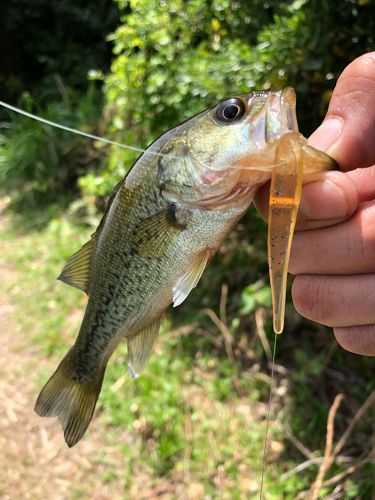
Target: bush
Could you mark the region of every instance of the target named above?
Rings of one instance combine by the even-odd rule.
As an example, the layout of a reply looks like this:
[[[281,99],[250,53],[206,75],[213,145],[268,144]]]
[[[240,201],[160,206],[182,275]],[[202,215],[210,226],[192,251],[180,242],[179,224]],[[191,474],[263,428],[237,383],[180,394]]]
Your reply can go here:
[[[77,196],[76,180],[83,175],[90,166],[98,161],[98,153],[94,148],[91,141],[77,135],[54,128],[23,116],[10,113],[7,121],[3,123],[4,131],[1,137],[0,172],[0,182],[4,190],[12,193],[13,203],[19,207],[35,207],[58,200],[63,204]],[[21,108],[52,121],[89,132],[93,132],[99,117],[101,95],[92,83],[84,96],[64,87],[64,100],[54,101],[38,106],[28,93],[24,93],[20,102]]]
[[[145,147],[158,136],[180,122],[229,95],[255,90],[284,87],[289,84],[297,89],[299,120],[302,132],[309,133],[318,125],[324,113],[335,79],[350,60],[373,47],[373,33],[375,29],[375,8],[372,2],[348,0],[337,3],[321,0],[272,1],[214,0],[210,2],[175,0],[160,2],[156,0],[116,0],[122,15],[121,24],[109,38],[113,43],[115,56],[110,72],[105,78],[105,100],[110,121],[108,132],[127,144]],[[113,148],[102,167],[103,175],[111,177],[112,181],[105,184],[112,188],[136,159],[135,153]]]

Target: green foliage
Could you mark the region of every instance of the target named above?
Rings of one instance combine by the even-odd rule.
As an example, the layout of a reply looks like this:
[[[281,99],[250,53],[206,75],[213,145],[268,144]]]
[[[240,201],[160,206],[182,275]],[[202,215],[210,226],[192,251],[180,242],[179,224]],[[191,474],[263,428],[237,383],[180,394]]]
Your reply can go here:
[[[113,62],[111,73],[105,78],[105,91],[108,108],[112,114],[110,132],[117,134],[118,139],[127,143],[145,146],[164,131],[221,99],[226,95],[236,92],[243,92],[259,84],[250,63],[254,54],[246,38],[241,37],[247,29],[251,31],[251,15],[244,22],[239,9],[231,10],[228,2],[216,1],[209,3],[203,2],[184,2],[180,0],[169,2],[158,2],[154,0],[129,2],[130,12],[123,16],[123,23],[112,37],[116,57]],[[135,157],[132,153],[114,150],[108,159],[108,169],[121,176],[124,162],[129,166]],[[231,11],[231,19],[226,16],[227,10]],[[120,7],[125,7],[124,2],[120,2]]]
[[[87,131],[97,130],[101,109],[102,97],[97,83],[88,85],[87,77],[96,78],[109,68],[111,53],[110,45],[105,39],[106,35],[115,28],[119,13],[112,0],[88,3],[83,0],[61,0],[57,2],[46,0],[8,0],[2,4],[2,28],[0,34],[0,93],[2,99],[48,119]],[[17,207],[29,208],[61,200],[64,205],[78,193],[77,180],[89,168],[94,169],[100,153],[93,150],[89,141],[37,123],[32,120],[12,114],[0,107],[0,182],[4,190],[11,192]]]
[[[117,0],[122,16],[122,23],[110,38],[113,43],[115,56],[110,72],[105,78],[105,93],[108,113],[111,119],[108,131],[120,141],[144,147],[169,128],[229,95],[257,89],[279,88],[288,85],[296,87],[299,100],[300,125],[303,132],[310,132],[320,121],[335,79],[346,64],[357,55],[373,47],[373,32],[375,28],[375,6],[370,2],[356,2],[352,0],[336,3],[319,0],[300,0],[279,2],[214,0],[210,2],[174,0],[167,2],[152,0]],[[136,158],[134,153],[113,148],[103,166],[106,187],[113,187]],[[96,195],[95,184],[91,178],[89,182]],[[113,181],[108,182],[108,173]]]
[[[108,70],[110,59],[110,46],[105,40],[105,36],[116,27],[118,12],[113,0],[102,0],[98,2],[88,2],[84,0],[61,0],[54,2],[47,0],[7,0],[2,3],[2,29],[0,35],[1,50],[0,55],[0,90],[2,99],[15,101],[26,90],[32,93],[35,98],[41,99],[59,97],[54,81],[57,74],[71,88],[85,92],[87,75],[90,69]]]
[[[338,74],[354,57],[374,47],[375,9],[374,1],[277,0],[191,0],[123,0],[88,3],[83,1],[7,0],[4,10],[6,41],[2,39],[0,91],[26,109],[52,120],[144,148],[155,138],[183,120],[235,93],[293,85],[297,89],[299,122],[305,135],[319,123]],[[114,444],[125,428],[129,434],[120,449],[126,465],[122,470],[129,493],[138,476],[155,482],[166,477],[173,485],[187,481],[201,485],[206,496],[216,498],[218,490],[229,498],[255,498],[258,493],[264,431],[264,403],[268,397],[267,361],[255,334],[254,309],[270,306],[270,291],[267,281],[266,229],[255,212],[249,212],[215,257],[197,289],[181,309],[172,312],[147,372],[135,383],[126,378],[126,353],[120,348],[110,365],[99,404],[105,407],[106,432]],[[95,226],[96,207],[131,166],[137,155],[122,149],[101,146],[23,118],[1,114],[3,128],[0,138],[0,182],[28,217],[14,218],[17,231],[3,236],[13,240],[3,256],[20,273],[20,282],[9,292],[17,304],[17,317],[23,329],[57,361],[75,336],[85,302],[82,294],[54,280],[67,257],[83,243],[92,230],[73,221],[72,214],[84,214],[84,221]],[[317,328],[289,311],[287,335],[278,344],[274,408],[278,420],[286,423],[296,437],[311,450],[323,450],[328,407],[337,391],[345,392],[348,402],[338,411],[335,436],[343,433],[365,393],[371,391],[371,364],[330,345],[327,330]],[[315,480],[316,466],[282,478],[305,458],[284,441],[267,469],[266,488],[268,498],[293,498]],[[226,310],[227,323],[234,359],[228,356],[228,341],[205,313],[218,311],[223,282],[230,284]],[[343,481],[342,490],[348,498],[370,495],[370,473],[365,469]],[[361,457],[371,431],[371,415],[347,444],[351,457]],[[87,74],[91,80],[104,80],[104,112],[98,83],[87,90]],[[102,481],[112,482],[119,476],[108,470]],[[109,43],[104,40],[108,33],[114,56],[110,70]],[[335,465],[334,474],[344,471],[345,464]],[[266,315],[265,331],[270,332],[270,316]],[[278,442],[282,435],[271,431],[271,438]],[[43,213],[30,211],[30,207],[43,207]],[[122,18],[116,30],[118,8]],[[77,484],[74,496],[83,494]],[[325,489],[324,496],[332,493],[333,487]],[[74,198],[68,211],[60,212]]]
[[[114,56],[111,71],[104,76],[106,105],[103,126],[100,131],[128,144],[144,147],[166,130],[228,95],[258,89],[274,88],[289,85],[296,87],[299,100],[299,122],[303,132],[308,133],[319,123],[335,79],[346,64],[357,55],[374,47],[375,9],[373,3],[351,0],[335,3],[324,0],[265,1],[215,0],[210,2],[175,0],[159,2],[155,0],[105,1],[95,8],[82,1],[65,0],[54,5],[45,0],[17,2],[10,0],[4,8],[5,32],[15,45],[1,52],[5,95],[10,97],[29,87],[38,103],[32,108],[41,114],[62,119],[69,115],[73,124],[81,125],[74,117],[81,95],[69,107],[61,97],[61,81],[85,97],[84,82],[88,74],[93,79],[102,80],[110,61],[109,44],[104,41],[105,35],[116,26],[117,11],[121,11],[121,24],[107,40],[112,43]],[[136,153],[112,147],[101,163],[100,170],[95,163],[78,181],[86,197],[101,197],[109,192],[135,161]],[[55,147],[37,150],[33,144],[22,138],[31,134],[26,125],[22,125],[16,136],[11,134],[9,152],[12,163],[14,150],[24,151],[22,156],[44,158],[40,161],[56,171],[56,162],[48,156]],[[54,198],[53,188],[55,177],[48,179],[48,168],[41,167],[36,159],[35,177],[43,171],[44,181],[37,188],[40,194],[44,190],[46,201]],[[60,159],[73,165],[78,162],[73,148],[71,160],[68,152]],[[50,112],[49,103],[63,100],[58,112]],[[101,110],[101,99],[91,103],[98,117]],[[56,19],[52,45],[49,18]],[[71,176],[72,188],[76,187],[76,172]],[[21,164],[21,182],[24,168]]]
[[[272,301],[271,291],[270,287],[265,285],[264,281],[260,280],[250,285],[246,286],[242,292],[241,297],[241,303],[240,314],[245,315],[253,312],[258,306],[271,307]]]
[[[77,194],[76,181],[87,169],[90,164],[97,162],[97,154],[88,140],[74,134],[62,131],[29,118],[11,113],[7,121],[2,123],[4,131],[1,136],[0,165],[0,182],[4,190],[13,193],[13,202],[18,206],[36,207],[60,199],[62,203],[72,200],[73,196]],[[51,101],[42,107],[38,106],[28,93],[24,93],[19,105],[27,111],[38,115],[46,119],[88,132],[92,132],[92,126],[97,122],[100,109],[97,104],[101,96],[94,84],[90,86],[85,94],[79,94],[65,87],[59,82],[63,89],[63,101]]]
[[[216,488],[213,482],[217,468],[225,464],[223,473],[228,476],[233,491],[247,491],[248,485],[236,486],[238,466],[252,476],[253,488],[258,489],[258,482],[252,471],[260,468],[264,424],[252,420],[252,404],[256,412],[257,402],[253,395],[257,381],[244,372],[240,382],[246,391],[246,395],[237,393],[235,368],[227,358],[220,355],[204,337],[190,333],[182,343],[180,333],[170,334],[171,324],[166,321],[156,352],[143,376],[133,382],[127,373],[125,345],[118,349],[109,365],[99,403],[105,409],[103,434],[110,433],[113,448],[117,446],[116,436],[128,430],[131,443],[122,445],[122,454],[129,464],[135,463],[154,480],[174,474],[178,477],[188,461],[192,476],[203,484],[207,493],[214,494]],[[19,273],[19,281],[8,290],[10,298],[17,304],[16,318],[22,329],[27,332],[30,344],[37,343],[57,364],[75,338],[86,301],[83,293],[55,279],[66,259],[83,244],[92,230],[77,226],[70,217],[61,216],[51,207],[49,213],[44,213],[36,226],[35,216],[30,220],[17,218],[13,228],[0,229],[0,236],[4,242],[3,257]],[[34,374],[40,386],[50,374],[35,370]],[[131,469],[124,469],[128,485],[137,480]],[[216,442],[216,453],[211,455],[212,439]],[[264,381],[260,384],[266,393],[268,384]],[[109,481],[114,477],[110,474],[103,479]],[[226,439],[230,432],[233,436],[231,440]],[[216,418],[209,418],[215,412]],[[247,431],[251,423],[251,432]]]
[[[15,232],[11,230],[7,233],[3,232],[2,237],[7,249],[4,253],[4,257],[10,264],[15,263],[20,273],[22,285],[14,290],[8,289],[9,295],[17,300],[19,317],[17,319],[34,339],[42,344],[47,354],[59,352],[66,347],[66,341],[72,337],[74,333],[68,329],[66,337],[62,336],[63,325],[70,322],[67,317],[73,313],[74,305],[81,308],[85,302],[83,295],[73,288],[69,295],[56,279],[68,257],[77,250],[89,238],[89,230],[74,223],[65,216],[61,218],[59,207],[52,206],[38,213],[29,212],[27,216],[17,218],[14,222]]]
[[[218,491],[225,498],[256,498],[259,494],[259,484],[263,451],[265,403],[268,394],[269,380],[262,372],[258,359],[243,358],[237,354],[233,362],[219,346],[222,341],[221,334],[214,326],[195,327],[189,331],[173,330],[169,319],[165,324],[150,364],[140,378],[133,381],[127,373],[125,346],[118,348],[109,364],[98,406],[97,424],[113,449],[121,453],[121,466],[104,469],[102,482],[118,481],[124,476],[124,495],[128,497],[133,485],[138,492],[151,485],[166,481],[174,491],[178,487],[182,497],[187,492],[192,482],[197,483],[208,497],[217,499]],[[339,410],[335,423],[335,440],[342,434],[366,393],[371,391],[373,363],[327,345],[326,332],[309,331],[308,323],[299,324],[278,343],[278,367],[276,387],[271,415],[269,463],[266,471],[265,491],[269,499],[295,499],[297,494],[311,485],[317,475],[317,467],[313,465],[289,477],[283,476],[305,460],[283,437],[282,433],[273,423],[274,418],[291,428],[293,435],[312,451],[324,449],[328,404],[338,392],[345,392],[346,402]],[[32,373],[40,388],[51,373],[39,370],[35,356],[51,355],[56,366],[73,341],[80,324],[86,300],[82,292],[54,279],[67,258],[85,242],[92,230],[78,226],[71,218],[52,207],[37,218],[16,218],[14,227],[0,228],[4,261],[17,272],[18,279],[12,288],[6,283],[11,301],[17,305],[15,313],[19,325],[28,335],[33,366]],[[347,498],[371,498],[371,464],[345,480],[341,484]],[[351,457],[361,456],[367,448],[373,418],[370,414],[359,423],[348,444]],[[72,477],[71,489],[77,495],[87,490],[87,484],[78,485]],[[331,475],[345,471],[348,464],[336,465]],[[325,489],[325,495],[332,494],[333,486]],[[90,429],[84,439],[91,440]],[[150,498],[156,490],[151,489]]]

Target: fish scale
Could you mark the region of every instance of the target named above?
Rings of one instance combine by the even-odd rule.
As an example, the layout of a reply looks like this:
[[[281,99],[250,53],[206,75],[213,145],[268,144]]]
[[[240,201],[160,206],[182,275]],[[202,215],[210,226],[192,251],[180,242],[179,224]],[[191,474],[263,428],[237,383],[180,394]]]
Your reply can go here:
[[[308,146],[296,128],[294,93],[291,89],[278,92],[249,93],[233,97],[198,115],[169,131],[151,145],[116,188],[109,201],[104,216],[90,241],[68,260],[60,276],[61,280],[88,293],[89,297],[83,321],[76,341],[39,395],[35,409],[40,416],[57,416],[61,422],[67,444],[71,447],[81,439],[91,420],[102,383],[107,362],[120,341],[127,340],[129,373],[133,376],[139,375],[147,364],[165,311],[169,305],[179,306],[197,284],[209,260],[250,205],[256,189],[270,179],[274,169],[282,179],[284,162],[288,162],[288,137],[294,137],[295,150],[310,151],[304,156],[303,173],[332,168],[332,160]],[[285,252],[285,258],[280,260],[281,269],[273,264],[272,271],[277,278],[275,290],[281,306],[285,295],[283,291],[289,253]],[[293,230],[279,226],[277,250],[282,254],[284,234],[290,239]],[[281,224],[288,219],[274,216],[275,223]]]
[[[87,312],[81,330],[88,333],[82,339],[82,350],[85,351],[85,339],[91,340],[94,345],[100,342],[102,336],[103,338],[99,351],[103,354],[103,350],[113,337],[113,328],[118,328],[120,324],[124,327],[133,320],[134,312],[138,313],[140,301],[147,300],[147,295],[152,289],[152,281],[148,280],[148,288],[144,287],[145,271],[159,272],[161,266],[160,261],[144,258],[136,253],[129,244],[133,230],[139,220],[150,215],[151,206],[143,203],[140,208],[141,215],[131,225],[131,218],[125,228],[121,218],[115,216],[112,229],[108,236],[103,252],[92,264],[93,269],[106,269],[107,259],[113,264],[108,273],[102,274],[90,291],[90,300]],[[104,328],[97,320],[98,314],[102,314]],[[119,211],[126,211],[126,204],[120,202]],[[104,305],[108,304],[102,309],[98,309]],[[127,322],[122,323],[125,317]],[[144,197],[148,201],[149,197]],[[111,224],[111,219],[107,222]]]

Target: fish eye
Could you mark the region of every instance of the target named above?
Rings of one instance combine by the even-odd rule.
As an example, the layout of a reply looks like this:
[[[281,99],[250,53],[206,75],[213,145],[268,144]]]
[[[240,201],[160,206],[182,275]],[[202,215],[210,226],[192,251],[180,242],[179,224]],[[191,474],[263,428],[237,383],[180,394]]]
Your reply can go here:
[[[243,118],[246,108],[245,103],[241,99],[237,98],[231,98],[218,105],[216,112],[216,118],[219,122],[224,124],[228,124],[239,121]]]

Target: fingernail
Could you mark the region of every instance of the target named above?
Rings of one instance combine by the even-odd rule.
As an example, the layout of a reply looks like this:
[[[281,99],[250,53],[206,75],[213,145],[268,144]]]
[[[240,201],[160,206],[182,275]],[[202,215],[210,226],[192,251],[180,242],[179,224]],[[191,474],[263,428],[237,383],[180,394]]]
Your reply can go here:
[[[326,119],[321,125],[310,137],[308,141],[310,145],[315,147],[323,151],[328,151],[337,141],[342,133],[344,122],[341,118],[336,117],[332,117]]]
[[[327,180],[312,182],[304,186],[300,206],[300,212],[307,220],[324,220],[345,218],[349,210],[349,206],[344,191],[331,180],[325,179]]]

